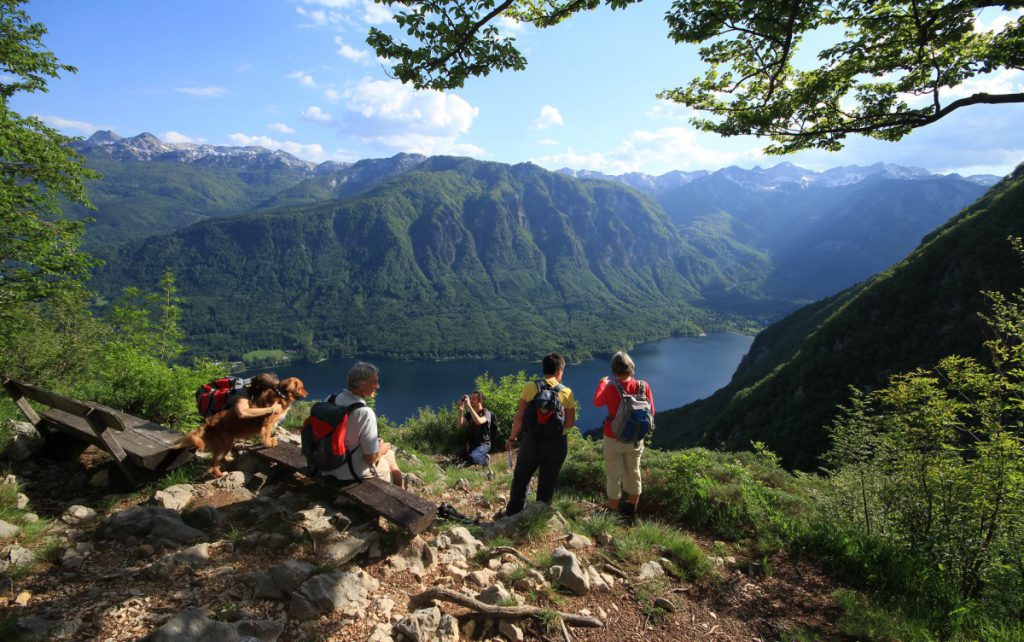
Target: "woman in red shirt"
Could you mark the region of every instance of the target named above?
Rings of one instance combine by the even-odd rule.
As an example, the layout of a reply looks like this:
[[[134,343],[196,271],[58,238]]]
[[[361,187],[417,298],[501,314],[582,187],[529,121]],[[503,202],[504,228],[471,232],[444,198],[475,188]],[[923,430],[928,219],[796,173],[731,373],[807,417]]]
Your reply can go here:
[[[635,443],[618,441],[611,431],[611,422],[620,406],[621,396],[617,386],[607,377],[603,377],[598,383],[594,396],[595,407],[607,406],[608,414],[604,422],[604,457],[607,473],[606,489],[609,509],[621,511],[628,521],[633,521],[642,488],[640,461],[644,448],[643,439]],[[645,382],[634,379],[635,364],[627,353],[620,351],[613,355],[610,364],[612,374],[628,395],[638,394],[642,386],[653,416],[654,408],[653,396],[650,387]],[[626,502],[621,503],[623,490],[626,495]]]

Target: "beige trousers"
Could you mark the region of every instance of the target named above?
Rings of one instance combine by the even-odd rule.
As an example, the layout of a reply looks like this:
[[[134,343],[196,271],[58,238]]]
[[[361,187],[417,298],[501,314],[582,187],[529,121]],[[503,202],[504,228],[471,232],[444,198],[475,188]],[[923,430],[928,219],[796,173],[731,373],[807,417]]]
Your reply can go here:
[[[628,495],[637,496],[642,493],[642,483],[640,471],[640,459],[644,450],[643,440],[636,445],[621,442],[605,436],[603,451],[607,474],[607,484],[606,488],[608,500],[619,500],[623,491]]]

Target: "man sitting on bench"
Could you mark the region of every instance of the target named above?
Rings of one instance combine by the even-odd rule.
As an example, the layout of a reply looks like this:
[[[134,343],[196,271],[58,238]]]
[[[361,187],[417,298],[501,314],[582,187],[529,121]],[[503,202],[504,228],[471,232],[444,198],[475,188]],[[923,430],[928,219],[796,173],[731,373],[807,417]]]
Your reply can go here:
[[[370,363],[358,362],[347,373],[347,388],[341,392],[331,395],[327,400],[343,408],[359,402],[365,404],[349,412],[345,441],[346,452],[352,453],[352,470],[348,464],[321,474],[347,481],[353,480],[352,471],[363,478],[378,477],[404,488],[403,475],[397,464],[391,444],[379,438],[376,414],[365,402],[374,397],[379,387],[379,369]]]

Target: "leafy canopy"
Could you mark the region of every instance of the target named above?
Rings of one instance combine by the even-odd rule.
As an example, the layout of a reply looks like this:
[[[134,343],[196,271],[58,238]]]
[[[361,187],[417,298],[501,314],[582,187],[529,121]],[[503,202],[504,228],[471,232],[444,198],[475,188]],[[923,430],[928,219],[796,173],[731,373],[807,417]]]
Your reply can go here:
[[[698,128],[727,136],[748,134],[770,137],[769,153],[788,153],[807,148],[841,149],[849,133],[892,141],[968,105],[1024,102],[1024,92],[964,94],[962,86],[973,77],[1003,69],[1024,69],[1024,18],[1010,14],[1024,3],[917,0],[882,2],[859,0],[675,0],[665,16],[669,37],[676,43],[700,44],[699,57],[708,66],[704,74],[683,86],[659,92],[659,97],[684,104],[707,114],[692,121]],[[486,75],[492,70],[523,70],[527,62],[510,37],[498,30],[493,21],[502,16],[544,28],[601,5],[620,10],[641,0],[376,0],[380,4],[401,6],[395,19],[405,36],[393,36],[373,27],[367,40],[380,56],[394,61],[394,76],[419,88],[449,89],[463,86],[468,77]],[[814,68],[801,69],[794,63],[800,47],[825,39],[831,44],[819,50]],[[977,17],[995,19],[993,31],[976,29]]]
[[[44,48],[40,39],[47,32],[41,23],[33,23],[25,12],[19,8],[20,0],[0,0],[0,229],[4,230],[0,238],[0,321],[12,306],[50,296],[62,288],[76,288],[94,261],[89,256],[78,251],[84,221],[69,221],[60,214],[60,199],[89,205],[83,179],[96,177],[94,173],[84,167],[81,158],[66,145],[70,140],[35,117],[24,117],[9,108],[9,100],[20,92],[46,91],[47,78],[57,78],[61,72],[76,72],[75,68],[58,62],[54,54]]]

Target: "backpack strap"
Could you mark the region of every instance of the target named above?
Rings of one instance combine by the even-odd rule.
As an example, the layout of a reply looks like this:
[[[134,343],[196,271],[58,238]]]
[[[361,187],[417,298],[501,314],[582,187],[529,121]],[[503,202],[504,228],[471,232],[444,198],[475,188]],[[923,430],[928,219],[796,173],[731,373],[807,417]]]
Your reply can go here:
[[[353,461],[353,457],[356,451],[360,448],[361,444],[357,442],[356,446],[352,450],[347,452],[346,458],[350,472],[354,480],[361,484],[363,480],[362,477],[355,472]],[[366,406],[365,402],[360,401],[350,404],[346,409],[346,414],[345,421],[347,422],[351,415],[351,414],[355,409]],[[334,403],[337,396],[337,392],[329,397],[330,402]]]

